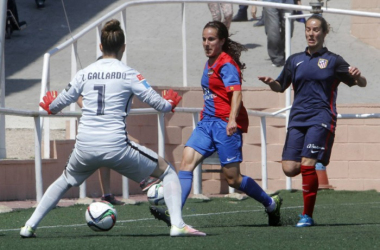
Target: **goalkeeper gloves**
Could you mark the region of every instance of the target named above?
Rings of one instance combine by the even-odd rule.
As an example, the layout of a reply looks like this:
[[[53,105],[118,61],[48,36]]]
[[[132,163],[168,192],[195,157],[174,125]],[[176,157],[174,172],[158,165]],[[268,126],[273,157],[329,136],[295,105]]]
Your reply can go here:
[[[52,113],[49,108],[49,106],[54,100],[57,96],[58,95],[57,91],[48,91],[44,97],[43,98],[43,102],[40,102],[39,106],[44,109],[44,110],[48,112],[48,114],[52,114]]]
[[[168,89],[170,90],[166,90],[162,91],[162,95],[164,99],[168,101],[172,106],[172,112],[174,112],[175,107],[176,107],[183,97],[179,96],[177,92],[172,90],[173,89]]]

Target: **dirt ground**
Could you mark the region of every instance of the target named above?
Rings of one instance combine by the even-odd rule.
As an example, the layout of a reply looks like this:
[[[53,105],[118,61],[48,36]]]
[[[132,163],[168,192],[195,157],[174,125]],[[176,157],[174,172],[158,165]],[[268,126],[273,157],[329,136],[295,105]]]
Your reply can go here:
[[[6,159],[33,159],[35,155],[34,149],[35,137],[34,133],[34,129],[20,129],[6,129]],[[65,139],[66,135],[66,131],[62,129],[63,130],[51,130],[50,136],[51,140],[56,140]]]

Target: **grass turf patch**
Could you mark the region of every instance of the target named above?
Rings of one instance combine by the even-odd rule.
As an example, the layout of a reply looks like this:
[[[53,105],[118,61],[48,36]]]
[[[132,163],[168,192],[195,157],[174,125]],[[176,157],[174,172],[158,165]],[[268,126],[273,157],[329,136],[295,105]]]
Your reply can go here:
[[[208,237],[178,238],[171,238],[166,224],[153,218],[149,212],[148,203],[142,203],[135,205],[116,206],[118,213],[117,223],[113,229],[107,232],[93,232],[85,223],[85,212],[86,206],[82,205],[54,209],[44,218],[36,232],[38,238],[32,239],[20,239],[19,230],[35,209],[18,210],[10,213],[0,214],[0,249],[137,249],[151,248],[160,249],[276,249],[375,249],[380,247],[378,236],[380,232],[380,219],[377,213],[380,207],[379,193],[372,191],[358,192],[325,190],[319,191],[314,216],[316,226],[308,228],[298,228],[294,227],[298,220],[298,215],[303,211],[302,191],[283,191],[279,192],[284,202],[281,210],[283,226],[277,227],[269,227],[266,214],[262,205],[252,199],[247,199],[242,201],[225,198],[213,198],[207,202],[189,199],[184,208],[183,215],[185,222],[206,233]]]

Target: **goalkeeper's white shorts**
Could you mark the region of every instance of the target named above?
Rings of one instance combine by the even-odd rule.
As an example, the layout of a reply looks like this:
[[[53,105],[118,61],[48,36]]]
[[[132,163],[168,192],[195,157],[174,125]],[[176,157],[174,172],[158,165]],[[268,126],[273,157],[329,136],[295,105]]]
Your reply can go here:
[[[139,183],[148,176],[150,176],[157,166],[158,162],[158,155],[153,151],[132,141],[128,141],[126,147],[118,151],[85,151],[74,147],[72,154],[70,156],[64,173],[68,183],[73,186],[79,186],[100,167],[107,167],[117,172],[126,177]]]

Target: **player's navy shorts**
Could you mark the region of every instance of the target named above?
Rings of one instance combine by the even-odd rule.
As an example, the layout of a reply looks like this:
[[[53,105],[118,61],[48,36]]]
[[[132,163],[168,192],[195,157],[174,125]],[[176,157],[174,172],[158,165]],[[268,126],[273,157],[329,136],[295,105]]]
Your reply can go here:
[[[287,134],[285,143],[283,151],[282,160],[288,160],[300,162],[302,157],[314,159],[326,166],[329,164],[331,153],[332,148],[334,141],[335,134],[323,127],[318,125],[306,127],[293,127],[289,128]]]
[[[222,167],[228,164],[236,162],[242,162],[242,132],[238,128],[237,132],[230,136],[228,136],[226,130],[227,122],[217,118],[211,119],[203,118],[197,125],[192,134],[185,145],[186,147],[190,147],[199,152],[202,156],[206,158],[211,155],[216,151],[218,153],[220,161]]]

